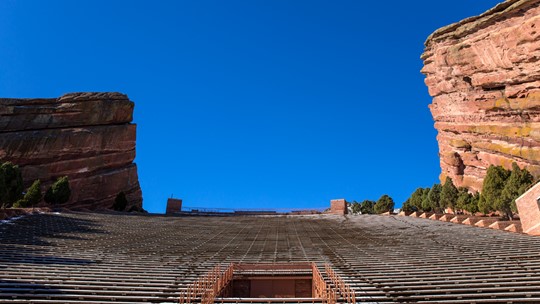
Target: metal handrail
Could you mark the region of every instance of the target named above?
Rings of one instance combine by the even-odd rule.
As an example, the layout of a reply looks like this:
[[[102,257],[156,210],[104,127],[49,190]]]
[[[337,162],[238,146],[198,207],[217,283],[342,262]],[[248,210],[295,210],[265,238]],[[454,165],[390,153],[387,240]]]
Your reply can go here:
[[[184,304],[193,303],[195,299],[200,297],[203,304],[213,304],[216,296],[229,284],[233,277],[234,265],[231,263],[223,272],[220,265],[213,268],[213,269],[196,281],[188,286],[185,291],[180,294],[179,301],[180,304]]]
[[[301,208],[231,208],[209,207],[183,206],[181,211],[186,212],[212,213],[223,213],[227,214],[242,213],[268,213],[283,214],[305,212],[315,212],[320,213],[329,208],[327,207]]]
[[[315,294],[315,297],[319,297],[323,299],[326,304],[336,304],[337,296],[335,290],[328,285],[324,279],[316,264],[312,262],[313,280],[313,290]]]
[[[345,282],[332,268],[328,263],[325,263],[325,270],[333,284],[337,287],[337,290],[346,301],[346,303],[356,304],[356,297],[354,292],[350,286],[350,285]]]
[[[229,284],[232,281],[235,271],[246,271],[248,270],[270,272],[274,271],[301,270],[311,270],[313,276],[312,285],[314,296],[313,300],[321,300],[326,304],[336,304],[337,298],[336,290],[329,285],[325,280],[322,274],[315,263],[271,263],[249,264],[237,264],[231,263],[227,268],[223,269],[219,264],[199,279],[191,284],[180,294],[179,303],[182,304],[194,303],[196,299],[200,299],[200,304],[214,304],[216,298]],[[325,264],[325,269],[333,283],[338,289],[343,296],[347,299],[348,303],[355,303],[354,294],[350,288],[331,268],[328,264]],[[305,300],[297,302],[305,304]],[[279,303],[279,298],[275,300]]]

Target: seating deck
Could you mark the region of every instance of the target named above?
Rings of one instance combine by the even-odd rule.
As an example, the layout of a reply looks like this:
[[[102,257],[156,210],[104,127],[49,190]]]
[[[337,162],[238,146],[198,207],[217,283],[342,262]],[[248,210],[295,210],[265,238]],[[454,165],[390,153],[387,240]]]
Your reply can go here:
[[[325,262],[352,288],[357,302],[380,303],[540,303],[540,238],[497,230],[485,229],[413,217],[360,215],[356,216],[313,215],[239,216],[224,217],[135,215],[69,212],[71,213],[30,215],[0,226],[0,303],[177,303],[180,294],[193,282],[219,264],[224,266],[230,263],[296,263],[315,262],[328,280],[324,267]],[[289,299],[218,298],[215,303],[324,303],[320,298]],[[342,298],[338,298],[338,303],[345,303]]]

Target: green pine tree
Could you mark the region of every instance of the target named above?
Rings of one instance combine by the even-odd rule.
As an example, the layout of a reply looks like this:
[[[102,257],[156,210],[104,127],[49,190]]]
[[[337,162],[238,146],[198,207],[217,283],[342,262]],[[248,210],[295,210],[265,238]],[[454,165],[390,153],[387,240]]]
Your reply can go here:
[[[427,205],[429,206],[430,210],[432,210],[438,213],[441,213],[443,208],[441,208],[440,201],[440,194],[442,190],[442,186],[439,184],[434,184],[431,188],[428,194],[427,199]]]
[[[428,187],[423,189],[422,200],[421,209],[426,212],[429,212],[433,210],[430,204],[429,199],[429,193],[431,190],[432,189]]]
[[[370,200],[364,200],[360,205],[360,212],[363,214],[371,214],[375,213],[374,208],[375,202]]]
[[[41,180],[37,180],[33,182],[33,183],[28,189],[26,193],[23,198],[18,200],[13,206],[17,208],[21,208],[32,207],[36,205],[42,199],[41,184]]]
[[[351,210],[353,214],[357,214],[361,212],[361,207],[360,203],[359,203],[355,201],[353,201],[353,203],[351,205]]]
[[[458,191],[450,177],[447,177],[440,194],[440,206],[443,210],[448,207],[452,209],[455,214],[456,212],[456,208],[458,196]]]
[[[505,169],[501,166],[495,166],[491,165],[488,169],[486,175],[484,179],[483,184],[479,206],[480,211],[485,214],[498,209],[504,204],[501,201],[502,196],[502,192],[505,186],[506,181],[509,177],[511,173],[510,171]]]
[[[467,188],[463,187],[459,187],[461,188],[458,188],[458,195],[456,203],[456,209],[465,210],[473,214],[477,212],[478,210],[477,203],[475,200],[473,195],[469,193]]]
[[[410,198],[409,198],[402,204],[401,211],[408,212],[412,212],[417,211],[415,207],[410,203]]]
[[[506,181],[504,188],[502,190],[500,198],[496,202],[494,208],[504,214],[506,218],[513,219],[513,212],[517,211],[515,201],[520,195],[524,193],[527,189],[533,182],[533,176],[525,169],[520,169],[516,163],[512,163],[512,170],[510,175]]]
[[[409,200],[409,204],[412,209],[412,211],[418,211],[423,209],[422,203],[424,194],[424,189],[420,187],[421,188],[418,188],[414,191]]]
[[[11,207],[16,201],[22,198],[23,194],[23,184],[22,175],[20,170],[18,166],[13,164],[10,162],[5,162],[0,165],[0,206],[3,208],[7,208]]]
[[[480,192],[475,192],[472,197],[469,204],[465,210],[466,210],[472,214],[479,212],[479,204],[481,196]]]
[[[58,205],[66,203],[69,199],[71,195],[71,192],[69,184],[68,177],[64,176],[65,177],[58,178],[56,182],[52,184],[50,188],[46,192],[44,198],[47,203],[53,205]]]
[[[374,209],[375,213],[379,214],[387,212],[393,212],[394,207],[394,203],[393,199],[389,196],[385,194],[386,195],[382,195],[376,203],[374,207]]]

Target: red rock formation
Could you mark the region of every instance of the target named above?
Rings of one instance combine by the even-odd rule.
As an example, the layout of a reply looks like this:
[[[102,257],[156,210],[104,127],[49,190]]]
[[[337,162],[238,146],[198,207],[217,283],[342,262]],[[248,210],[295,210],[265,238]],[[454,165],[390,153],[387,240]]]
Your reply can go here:
[[[40,179],[45,189],[58,177],[68,175],[73,194],[66,207],[80,207],[93,209],[102,208],[111,208],[115,197],[120,191],[124,191],[131,206],[142,207],[142,193],[139,185],[136,166],[133,162],[135,155],[136,125],[131,124],[134,104],[127,96],[119,93],[71,93],[56,99],[0,99],[0,160],[13,162],[21,167],[25,182],[29,184],[36,179]]]
[[[437,30],[427,39],[423,56],[425,81],[433,100],[430,107],[438,134],[437,138],[440,150],[441,182],[449,175],[459,186],[465,186],[472,190],[480,190],[487,168],[492,164],[511,168],[511,163],[515,162],[521,167],[526,167],[536,176],[540,176],[540,0],[509,0],[477,17],[473,17]]]

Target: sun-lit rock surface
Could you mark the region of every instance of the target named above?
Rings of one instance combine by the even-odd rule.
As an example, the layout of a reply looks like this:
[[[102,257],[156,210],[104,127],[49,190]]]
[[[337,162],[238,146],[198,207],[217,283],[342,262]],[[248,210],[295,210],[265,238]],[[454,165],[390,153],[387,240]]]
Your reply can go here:
[[[71,93],[58,98],[46,99],[0,99],[0,160],[11,161],[21,167],[25,182],[29,184],[36,179],[41,179],[45,188],[59,176],[68,175],[72,191],[71,201],[64,207],[103,208],[110,208],[116,195],[121,191],[125,192],[131,205],[142,207],[142,195],[137,176],[137,168],[133,161],[135,157],[136,125],[131,124],[134,104],[126,95],[118,93]]]
[[[422,72],[426,77],[425,82],[433,99],[430,107],[438,134],[437,138],[440,150],[441,180],[450,175],[457,185],[479,190],[488,167],[492,164],[511,168],[511,163],[515,162],[522,167],[526,167],[536,176],[540,176],[540,0],[509,0],[477,17],[473,17],[437,30],[427,39],[423,56],[424,65]]]

